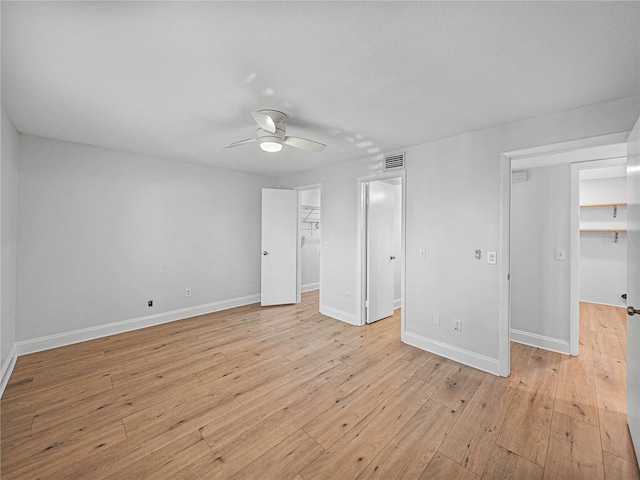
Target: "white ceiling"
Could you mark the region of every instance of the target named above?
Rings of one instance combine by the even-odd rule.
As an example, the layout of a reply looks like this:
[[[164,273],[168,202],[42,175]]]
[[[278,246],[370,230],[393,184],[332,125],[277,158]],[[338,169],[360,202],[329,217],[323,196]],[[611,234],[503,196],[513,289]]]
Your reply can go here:
[[[12,2],[2,1],[2,104],[20,132],[54,138],[277,176],[363,155],[374,156],[457,134],[548,113],[640,94],[640,2],[381,2]],[[278,154],[262,153],[256,144],[222,150],[223,145],[251,137],[255,129],[249,111],[262,108],[280,109],[289,115],[288,134],[317,140],[329,145],[322,154],[287,148]]]

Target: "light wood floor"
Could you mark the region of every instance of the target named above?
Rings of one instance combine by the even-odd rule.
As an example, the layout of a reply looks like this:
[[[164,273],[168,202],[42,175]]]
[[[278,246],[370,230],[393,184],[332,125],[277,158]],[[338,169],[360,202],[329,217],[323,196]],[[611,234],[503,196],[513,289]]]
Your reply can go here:
[[[1,474],[3,479],[271,479],[276,480],[389,479],[640,479],[625,420],[625,311],[586,303],[581,306],[581,356],[570,357],[513,343],[511,378],[499,378],[400,343],[398,316],[359,329],[318,314],[317,295],[309,292],[301,305],[264,308],[249,306],[20,357],[1,402],[2,427]]]

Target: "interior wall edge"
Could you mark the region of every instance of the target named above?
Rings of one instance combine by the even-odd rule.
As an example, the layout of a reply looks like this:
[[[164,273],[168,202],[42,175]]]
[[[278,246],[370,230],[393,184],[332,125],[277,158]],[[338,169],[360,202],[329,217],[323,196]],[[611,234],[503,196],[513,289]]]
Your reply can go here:
[[[325,304],[320,304],[320,313],[327,316],[347,323],[356,326],[361,326],[360,321],[359,315],[346,312],[345,311],[330,307]]]
[[[590,300],[586,300],[580,299],[580,303],[587,303],[612,307],[619,308],[626,310],[627,307],[622,305],[613,304],[602,302],[598,302]]]
[[[313,283],[304,285],[301,286],[301,291],[304,292],[312,291],[317,290],[320,288],[320,284],[319,282],[315,282],[317,283]]]
[[[486,372],[498,376],[502,376],[499,359],[489,357],[464,349],[460,348],[438,341],[427,338],[421,335],[404,330],[401,334],[401,341],[407,344],[449,359]]]
[[[260,302],[260,294],[251,295],[207,304],[185,308],[137,318],[82,329],[16,342],[17,355],[23,355],[82,342],[171,322],[256,303]]]
[[[571,355],[570,345],[569,341],[546,336],[520,330],[511,328],[510,333],[510,340],[523,344],[543,349],[548,350],[567,355]]]

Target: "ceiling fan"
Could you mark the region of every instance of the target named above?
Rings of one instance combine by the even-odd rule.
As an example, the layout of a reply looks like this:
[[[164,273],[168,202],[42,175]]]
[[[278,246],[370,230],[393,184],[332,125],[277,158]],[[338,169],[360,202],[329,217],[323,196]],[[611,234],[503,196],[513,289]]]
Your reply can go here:
[[[272,153],[280,151],[284,144],[304,150],[318,152],[322,152],[326,147],[326,145],[315,141],[298,137],[286,136],[286,125],[287,115],[279,111],[267,109],[258,111],[251,111],[251,114],[258,126],[254,138],[238,141],[225,146],[224,148],[232,148],[253,142],[258,141],[261,149],[266,152]]]

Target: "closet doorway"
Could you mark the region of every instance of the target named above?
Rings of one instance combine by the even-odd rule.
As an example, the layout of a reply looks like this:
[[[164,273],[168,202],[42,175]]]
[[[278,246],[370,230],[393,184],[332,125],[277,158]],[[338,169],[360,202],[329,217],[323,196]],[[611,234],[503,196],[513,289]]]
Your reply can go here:
[[[321,203],[322,191],[321,185],[313,185],[298,188],[298,212],[299,220],[298,237],[299,243],[298,256],[298,277],[299,293],[317,291],[321,295],[320,288],[322,267],[322,228],[321,215],[322,207]]]
[[[580,285],[579,289],[580,301],[626,308],[627,276],[627,176],[626,156],[607,160],[590,162],[579,169],[580,232],[579,259]]]

